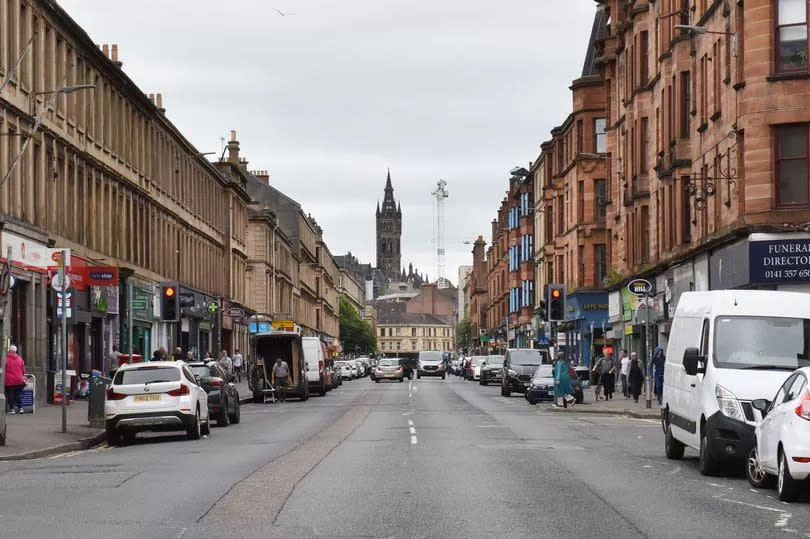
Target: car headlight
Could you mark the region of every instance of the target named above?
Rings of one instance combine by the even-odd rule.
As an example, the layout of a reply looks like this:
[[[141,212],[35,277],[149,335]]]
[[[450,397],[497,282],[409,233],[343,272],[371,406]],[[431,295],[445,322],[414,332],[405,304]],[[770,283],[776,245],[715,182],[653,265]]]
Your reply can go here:
[[[727,417],[738,421],[745,422],[745,417],[742,408],[736,396],[732,392],[720,385],[717,385],[715,389],[715,394],[720,411]]]
[[[515,371],[511,369],[508,370],[508,375],[516,378],[517,376],[518,378],[518,373]]]

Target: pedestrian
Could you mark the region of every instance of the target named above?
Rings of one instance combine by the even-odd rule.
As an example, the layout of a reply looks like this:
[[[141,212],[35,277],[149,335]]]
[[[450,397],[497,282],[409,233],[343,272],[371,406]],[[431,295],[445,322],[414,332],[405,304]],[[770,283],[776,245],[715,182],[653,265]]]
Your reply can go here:
[[[14,345],[9,346],[6,358],[6,366],[5,389],[7,409],[11,414],[18,413],[23,414],[22,401],[22,392],[25,386],[24,373],[25,375],[25,365],[22,357],[17,354],[17,347]]]
[[[189,363],[194,361],[194,356],[192,351],[187,351],[186,354],[185,361]]]
[[[608,354],[600,361],[600,372],[602,385],[606,400],[612,400],[615,389],[615,379],[616,363],[610,354]]]
[[[175,350],[174,354],[171,359],[173,361],[181,360],[184,356],[183,355],[182,348],[179,346],[175,348]]]
[[[568,404],[573,404],[571,396],[573,392],[569,370],[570,366],[564,357],[563,351],[557,354],[557,360],[554,365],[555,399],[553,406],[559,406],[560,401],[563,407],[567,408]]]
[[[628,377],[630,365],[630,360],[627,356],[627,350],[622,349],[621,356],[619,361],[621,382],[623,395],[629,399],[630,393],[628,381]]]
[[[160,349],[153,351],[153,355],[151,361],[163,361],[164,359],[161,353]]]
[[[601,355],[596,361],[592,368],[591,373],[592,384],[594,389],[595,400],[599,400],[601,396],[602,389],[601,368],[601,363],[604,359]]]
[[[639,397],[643,383],[644,377],[644,373],[639,362],[636,351],[631,354],[630,364],[628,372],[628,378],[630,391],[635,402],[638,403]]]
[[[228,355],[226,350],[222,350],[219,358],[218,363],[223,370],[225,372],[229,379],[233,379],[233,363],[231,359]]]
[[[275,390],[279,392],[279,400],[284,403],[286,399],[286,387],[288,382],[289,370],[287,363],[280,357],[275,359],[276,360],[272,370],[271,378],[271,382]]]
[[[243,357],[239,350],[240,349],[236,349],[233,357],[232,358],[234,370],[235,375],[238,383],[241,383],[241,378],[243,366]]]
[[[113,345],[111,353],[109,357],[110,364],[109,373],[109,377],[112,379],[117,371],[120,367],[120,355],[119,350],[117,345]]]
[[[665,357],[663,349],[659,346],[654,349],[652,364],[653,364],[653,369],[655,389],[655,394],[660,406],[662,403],[662,399],[664,380]]]

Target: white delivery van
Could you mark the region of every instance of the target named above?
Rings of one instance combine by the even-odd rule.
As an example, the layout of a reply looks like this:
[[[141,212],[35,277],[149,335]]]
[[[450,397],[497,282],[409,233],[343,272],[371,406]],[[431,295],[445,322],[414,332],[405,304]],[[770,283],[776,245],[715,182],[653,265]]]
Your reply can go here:
[[[324,346],[318,337],[303,337],[302,341],[304,358],[306,366],[306,375],[310,393],[314,392],[322,397],[326,392],[325,355]]]
[[[667,458],[680,459],[686,446],[700,451],[699,468],[703,474],[715,473],[720,463],[726,461],[744,461],[754,441],[754,428],[759,417],[750,403],[756,399],[771,399],[793,370],[810,362],[810,294],[790,292],[752,290],[721,290],[717,291],[683,293],[678,301],[670,332],[665,363],[662,414]]]

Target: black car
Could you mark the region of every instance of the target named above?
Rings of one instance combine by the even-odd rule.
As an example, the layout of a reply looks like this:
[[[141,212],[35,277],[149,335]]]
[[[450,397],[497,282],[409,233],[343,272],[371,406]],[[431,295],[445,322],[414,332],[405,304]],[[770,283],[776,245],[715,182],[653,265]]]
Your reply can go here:
[[[226,426],[230,423],[238,424],[241,418],[240,403],[238,391],[233,381],[233,375],[227,375],[216,361],[188,363],[194,375],[199,379],[200,386],[204,388],[208,395],[208,405],[210,417],[216,417],[218,426]]]
[[[531,384],[527,390],[525,396],[528,402],[533,405],[540,401],[554,401],[554,390],[555,386],[553,370],[554,372],[554,365],[540,365],[532,375]],[[569,373],[574,396],[577,404],[581,404],[584,400],[584,396],[580,380],[575,377],[573,368],[569,367]]]
[[[507,349],[505,356],[502,378],[501,389],[501,395],[506,397],[510,396],[512,392],[525,393],[531,384],[532,376],[539,365],[549,363],[547,351],[538,349]]]
[[[486,357],[486,363],[481,366],[479,384],[485,386],[491,383],[496,384],[494,383],[500,384],[502,381],[504,356],[496,355]]]

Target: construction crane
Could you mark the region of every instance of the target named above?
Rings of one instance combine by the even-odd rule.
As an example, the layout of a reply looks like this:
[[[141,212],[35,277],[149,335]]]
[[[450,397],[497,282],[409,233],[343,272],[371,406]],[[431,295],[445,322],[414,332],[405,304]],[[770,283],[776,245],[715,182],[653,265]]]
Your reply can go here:
[[[445,220],[444,209],[445,199],[449,197],[449,193],[447,189],[447,182],[443,179],[438,179],[436,189],[431,193],[436,200],[435,213],[434,242],[436,246],[436,272],[437,284],[439,288],[447,288],[448,284],[445,278],[445,259],[444,236]]]

